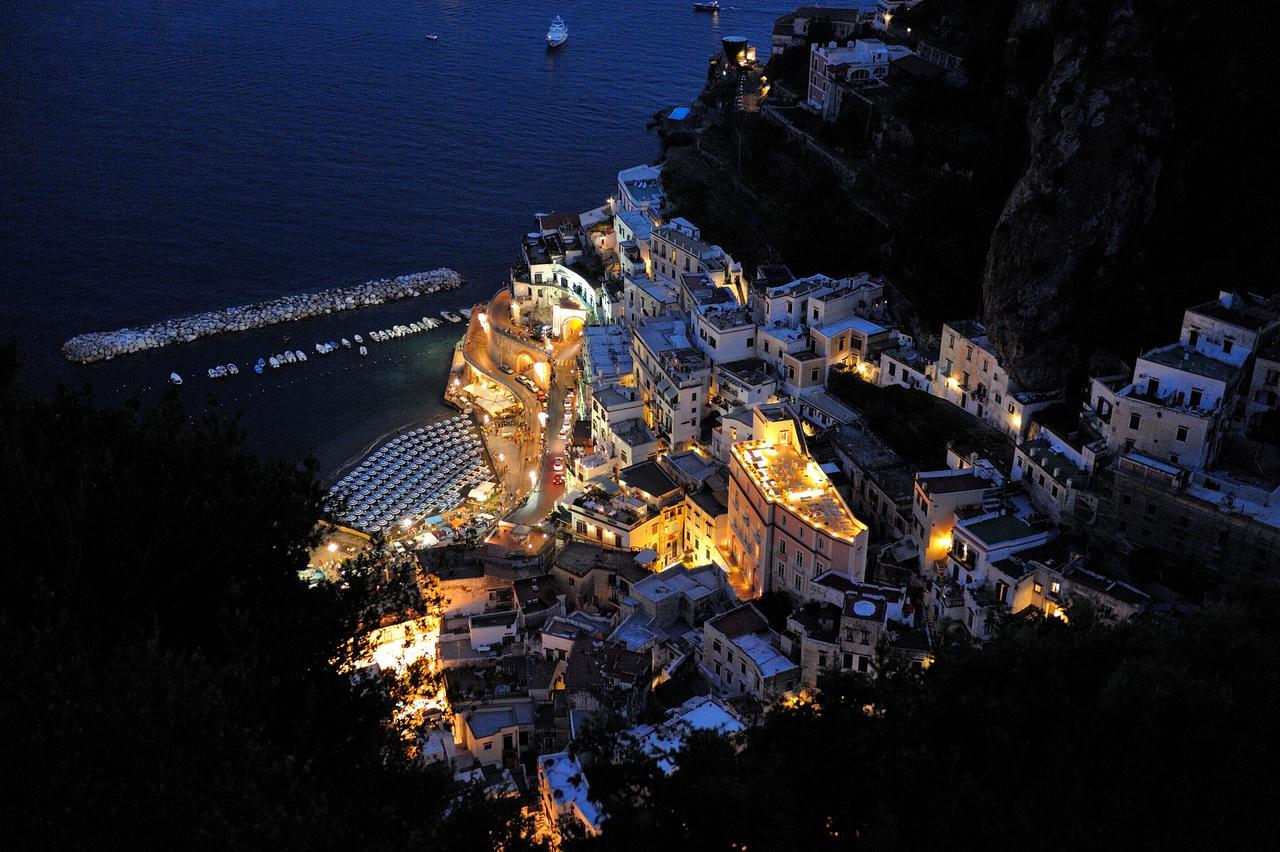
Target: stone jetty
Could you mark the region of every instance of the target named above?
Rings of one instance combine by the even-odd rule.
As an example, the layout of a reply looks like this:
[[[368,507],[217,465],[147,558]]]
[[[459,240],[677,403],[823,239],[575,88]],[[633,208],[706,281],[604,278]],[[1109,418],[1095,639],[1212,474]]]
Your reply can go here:
[[[356,286],[333,288],[309,294],[301,294],[164,321],[140,328],[129,328],[78,335],[63,344],[62,353],[67,360],[78,363],[90,363],[221,333],[254,329],[274,324],[313,317],[461,287],[465,281],[456,270],[442,268],[434,270],[367,282]]]

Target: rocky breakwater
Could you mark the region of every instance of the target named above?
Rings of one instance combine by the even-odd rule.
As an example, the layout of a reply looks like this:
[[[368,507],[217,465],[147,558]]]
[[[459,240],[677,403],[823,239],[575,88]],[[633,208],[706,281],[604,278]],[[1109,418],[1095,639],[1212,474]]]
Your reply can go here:
[[[367,282],[356,286],[333,288],[309,294],[301,294],[164,321],[144,327],[82,334],[67,341],[62,348],[63,357],[75,363],[93,363],[122,355],[194,340],[203,337],[226,332],[245,331],[278,323],[308,318],[458,288],[464,284],[463,276],[451,269],[441,268],[434,270]]]

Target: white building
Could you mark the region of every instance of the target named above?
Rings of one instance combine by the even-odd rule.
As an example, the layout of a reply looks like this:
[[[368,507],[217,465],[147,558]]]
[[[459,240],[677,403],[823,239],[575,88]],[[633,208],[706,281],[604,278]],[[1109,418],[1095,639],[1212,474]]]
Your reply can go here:
[[[839,82],[867,83],[884,80],[889,73],[890,52],[888,46],[878,39],[861,39],[846,42],[844,46],[838,46],[836,42],[829,42],[826,46],[814,44],[810,46],[809,80],[807,98],[808,105],[819,112],[824,112],[833,87]]]
[[[598,805],[591,800],[588,782],[579,761],[566,751],[542,756],[538,758],[538,787],[543,813],[551,826],[557,826],[563,818],[577,823],[588,836],[599,835],[604,817]]]

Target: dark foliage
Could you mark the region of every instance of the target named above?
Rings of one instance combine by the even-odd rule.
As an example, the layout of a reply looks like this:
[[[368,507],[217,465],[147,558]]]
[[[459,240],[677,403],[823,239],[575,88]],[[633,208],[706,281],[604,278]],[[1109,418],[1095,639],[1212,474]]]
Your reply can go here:
[[[8,848],[97,848],[125,844],[132,848],[397,848],[439,841],[465,849],[492,849],[516,824],[509,809],[457,788],[449,776],[410,767],[383,722],[389,709],[380,699],[356,693],[330,663],[354,629],[361,588],[307,590],[296,578],[312,543],[320,496],[312,469],[260,462],[244,449],[236,425],[216,418],[191,423],[172,397],[153,410],[96,408],[87,393],[60,392],[52,402],[27,396],[15,388],[12,349],[0,356],[0,471],[9,550],[0,573],[0,732],[7,788],[2,832]]]
[[[1278,743],[1271,702],[1280,691],[1280,630],[1274,617],[1280,590],[1271,584],[1237,592],[1237,603],[1216,605],[1184,623],[1098,624],[1081,609],[1070,626],[1051,620],[1012,623],[981,650],[962,645],[942,648],[937,663],[921,677],[893,667],[875,681],[848,675],[827,681],[814,704],[776,711],[748,737],[740,754],[713,736],[693,737],[676,759],[679,770],[666,778],[633,752],[588,775],[610,813],[603,838],[580,845],[584,849],[648,850],[656,837],[671,849],[851,849],[1012,848],[1032,842],[1039,848],[1267,848],[1280,825],[1273,804],[1280,791],[1273,770]]]

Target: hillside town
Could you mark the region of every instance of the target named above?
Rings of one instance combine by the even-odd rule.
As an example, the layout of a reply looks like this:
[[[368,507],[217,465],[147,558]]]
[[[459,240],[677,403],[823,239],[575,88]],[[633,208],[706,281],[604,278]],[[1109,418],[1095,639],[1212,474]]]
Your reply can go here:
[[[474,311],[453,369],[494,460],[512,455],[486,537],[469,545],[423,547],[408,535],[398,548],[420,564],[442,601],[429,627],[442,689],[427,723],[410,732],[414,753],[499,796],[523,797],[547,836],[600,832],[605,813],[591,792],[592,767],[574,745],[586,731],[606,729],[646,750],[668,773],[683,737],[698,729],[738,738],[776,704],[804,700],[830,672],[874,674],[883,667],[929,668],[940,641],[985,642],[1010,620],[1174,618],[1194,605],[1148,563],[1166,561],[1216,575],[1261,570],[1280,550],[1280,458],[1250,435],[1280,406],[1280,300],[1253,295],[1235,283],[1210,284],[1163,344],[1125,363],[1096,363],[1080,386],[1026,387],[1014,379],[979,319],[959,316],[926,333],[892,281],[874,274],[797,276],[781,262],[747,268],[667,205],[661,164],[621,169],[606,204],[582,214],[542,214],[521,239],[507,286]],[[829,113],[831,98],[864,96],[896,62],[938,61],[873,39],[811,49],[808,103],[815,114]],[[752,68],[754,49],[728,38],[712,70]],[[803,8],[775,29],[775,51],[805,24]]]

